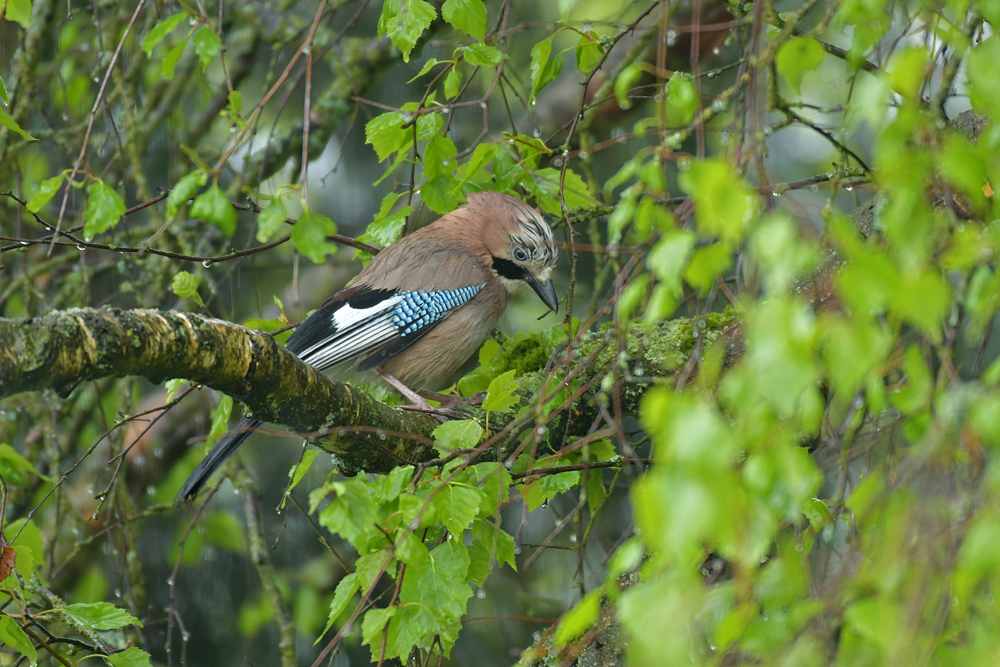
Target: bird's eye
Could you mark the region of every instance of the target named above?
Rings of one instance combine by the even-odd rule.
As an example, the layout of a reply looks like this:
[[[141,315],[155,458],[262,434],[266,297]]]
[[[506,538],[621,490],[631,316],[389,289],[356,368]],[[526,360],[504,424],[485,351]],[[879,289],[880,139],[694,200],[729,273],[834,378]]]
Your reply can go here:
[[[528,259],[528,255],[525,249],[521,248],[516,248],[514,251],[514,258],[519,261],[525,261]]]

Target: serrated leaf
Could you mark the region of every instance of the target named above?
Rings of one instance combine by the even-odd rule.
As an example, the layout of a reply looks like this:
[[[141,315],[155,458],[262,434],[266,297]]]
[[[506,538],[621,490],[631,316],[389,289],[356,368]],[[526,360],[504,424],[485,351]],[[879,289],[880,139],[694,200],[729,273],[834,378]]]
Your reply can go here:
[[[350,573],[341,579],[338,583],[332,600],[331,601],[328,616],[328,621],[323,631],[317,638],[314,645],[320,641],[346,607],[359,587],[356,573]]]
[[[148,58],[157,45],[171,32],[189,16],[185,10],[168,17],[157,23],[147,35],[142,40],[141,47]]]
[[[532,85],[530,100],[534,102],[537,94],[549,83],[555,79],[561,71],[563,60],[558,53],[555,58],[550,59],[554,34],[548,38],[536,44],[531,50],[530,74]]]
[[[5,87],[4,81],[0,76],[0,100],[2,100],[4,104],[9,105],[9,100],[8,93]]]
[[[594,32],[590,31],[581,35],[576,52],[576,60],[578,69],[582,75],[589,75],[601,60],[603,56],[604,52],[599,40]]]
[[[448,484],[435,495],[432,501],[437,513],[438,518],[453,536],[461,537],[466,529],[471,526],[479,511],[480,503],[484,496],[479,490],[452,483]]]
[[[324,262],[327,255],[335,253],[337,249],[336,245],[326,240],[327,236],[336,234],[337,230],[336,223],[329,217],[318,213],[306,212],[297,221],[291,232],[291,240],[298,251],[315,263],[320,264]]]
[[[172,79],[178,62],[183,53],[192,33],[188,33],[184,38],[170,49],[163,60],[161,70],[163,76],[168,79]]]
[[[464,59],[471,65],[479,67],[495,67],[499,65],[501,61],[502,55],[500,51],[494,47],[482,44],[476,44],[465,47],[464,52]]]
[[[445,97],[449,99],[456,96],[460,90],[462,79],[461,72],[455,67],[453,67],[446,77],[443,85]]]
[[[268,204],[258,215],[257,222],[258,225],[256,235],[257,242],[266,243],[270,240],[285,221],[287,217],[287,209],[282,199],[278,197],[274,197]]]
[[[408,62],[411,53],[417,41],[438,14],[433,6],[424,0],[385,0],[378,24],[379,33],[388,36],[392,42],[401,52],[404,62]]]
[[[198,297],[198,288],[200,284],[200,278],[186,271],[181,271],[173,277],[171,289],[175,294],[182,298],[187,298]]]
[[[37,652],[28,637],[17,623],[7,615],[0,617],[0,642],[9,646],[27,658],[31,665],[37,664]]]
[[[413,138],[412,128],[408,131],[402,128],[404,117],[401,112],[389,112],[375,117],[365,125],[366,143],[371,144],[375,150],[381,162],[394,153],[409,146]]]
[[[433,432],[435,447],[442,455],[446,455],[457,449],[471,449],[477,445],[483,433],[482,427],[474,420],[453,420],[440,425]]]
[[[440,63],[437,59],[432,57],[424,63],[420,70],[414,77],[410,79],[407,83],[411,83],[417,79],[421,77],[427,73],[435,66]]]
[[[150,656],[149,654],[136,647],[131,647],[122,651],[105,656],[104,659],[114,667],[151,667]]]
[[[142,627],[142,623],[129,613],[106,602],[88,603],[72,604],[58,610],[58,613],[70,622],[92,630],[110,630],[135,625]]]
[[[52,198],[59,189],[63,181],[63,174],[45,180],[40,184],[36,192],[30,198],[27,203],[27,208],[30,212],[35,213],[39,212]]]
[[[126,208],[124,201],[118,192],[101,181],[97,181],[89,188],[88,204],[85,216],[84,236],[89,240],[97,234],[102,233],[114,227],[124,215]]]
[[[445,20],[457,29],[467,33],[479,39],[484,38],[487,18],[487,10],[482,0],[446,0],[442,7],[442,15]]]
[[[379,641],[383,629],[396,613],[398,607],[390,607],[388,608],[375,608],[371,609],[365,613],[362,623],[362,634],[363,642],[373,646],[373,650]]]
[[[26,30],[29,26],[32,9],[32,4],[30,0],[6,0],[6,7],[5,16],[6,20],[18,23]],[[4,0],[0,0],[0,5],[4,4]]]
[[[1,109],[0,110],[0,126],[4,127],[18,134],[26,140],[35,141],[36,139],[23,130],[8,113]]]
[[[291,479],[288,490],[289,494],[294,489],[305,475],[310,469],[315,459],[318,454],[318,450],[314,449],[309,449],[303,453],[301,461],[288,472]]]
[[[206,25],[200,28],[194,35],[193,42],[196,54],[202,66],[203,71],[206,71],[214,58],[219,54],[221,47],[221,40],[217,34]]]
[[[204,186],[207,181],[208,175],[205,171],[199,169],[191,172],[180,179],[176,185],[169,194],[166,201],[166,212],[167,218],[173,217],[187,201],[188,201]]]
[[[531,512],[552,498],[577,486],[580,482],[581,476],[580,471],[570,471],[561,473],[538,475],[529,478],[521,487],[521,494]],[[548,463],[538,462],[534,468],[549,467],[557,462],[553,461]]]
[[[519,404],[519,398],[512,393],[519,387],[514,381],[516,370],[510,370],[494,379],[491,383],[487,391],[487,395],[482,404],[482,408],[488,412],[497,411],[505,411]]]
[[[217,226],[228,236],[232,237],[236,230],[237,215],[234,207],[220,187],[215,184],[195,199],[190,210],[190,217],[199,218]]]

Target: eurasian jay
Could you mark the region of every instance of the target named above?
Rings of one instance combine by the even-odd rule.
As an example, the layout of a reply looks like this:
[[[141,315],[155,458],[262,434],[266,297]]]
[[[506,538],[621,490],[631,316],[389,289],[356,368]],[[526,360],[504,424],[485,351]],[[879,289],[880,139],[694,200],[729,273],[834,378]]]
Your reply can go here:
[[[469,195],[467,205],[408,235],[377,254],[349,287],[340,291],[297,327],[285,347],[319,371],[362,357],[357,370],[373,370],[413,401],[415,394],[406,388],[438,389],[452,382],[460,368],[479,348],[505,310],[511,298],[524,285],[530,286],[546,306],[555,311],[559,302],[550,276],[558,256],[551,230],[540,214],[513,196],[487,191]],[[229,456],[263,423],[245,417],[238,426],[219,442],[193,472],[179,492],[179,501],[193,497]]]

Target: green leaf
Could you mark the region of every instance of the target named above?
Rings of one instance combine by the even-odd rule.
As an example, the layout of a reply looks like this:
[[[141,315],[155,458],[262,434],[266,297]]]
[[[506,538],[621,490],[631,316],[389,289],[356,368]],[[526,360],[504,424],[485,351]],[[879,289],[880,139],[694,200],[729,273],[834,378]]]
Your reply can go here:
[[[555,632],[554,641],[555,645],[559,647],[567,646],[570,642],[580,636],[597,621],[600,611],[600,600],[603,593],[602,589],[598,588],[585,595],[575,606],[561,617]]]
[[[113,667],[151,667],[150,656],[149,654],[136,647],[131,647],[122,651],[103,657]]]
[[[376,646],[380,644],[382,631],[398,610],[398,607],[390,607],[386,608],[375,608],[371,609],[365,613],[362,623],[362,634],[363,642],[372,646],[374,652]]]
[[[89,188],[88,206],[85,215],[85,223],[84,234],[87,239],[91,239],[97,234],[102,233],[114,227],[124,215],[126,208],[124,201],[117,191],[108,186],[102,181],[98,181]]]
[[[18,134],[26,140],[35,141],[36,139],[23,130],[6,111],[0,109],[0,126],[5,127]]]
[[[25,548],[25,552],[18,551],[18,559],[16,565],[16,571],[27,580],[32,576],[35,563],[44,563],[46,552],[44,547],[40,530],[32,520],[18,519],[5,526],[3,532],[8,543],[13,545],[16,549]],[[17,535],[16,542],[13,538]]]
[[[755,210],[755,196],[729,163],[719,159],[708,159],[694,162],[688,171],[681,172],[678,179],[681,188],[694,198],[697,209],[697,228],[706,236],[716,235],[725,240],[735,243],[741,240]]]
[[[200,284],[200,278],[186,271],[181,271],[173,277],[171,289],[175,294],[182,298],[195,298],[201,301],[197,291]]]
[[[258,225],[256,236],[257,241],[261,243],[268,243],[270,240],[285,221],[287,217],[287,209],[282,199],[278,197],[274,197],[269,203],[258,215],[257,221]]]
[[[39,212],[52,198],[59,189],[63,181],[63,175],[61,174],[45,180],[39,185],[37,190],[32,195],[27,203],[27,208],[30,212],[35,213]]]
[[[478,513],[483,494],[479,490],[452,483],[448,484],[435,495],[432,501],[437,513],[438,518],[453,536],[460,538],[471,525]]]
[[[442,15],[445,20],[457,29],[479,39],[484,38],[487,18],[487,11],[482,0],[445,0],[442,9]]]
[[[171,32],[189,16],[185,10],[168,17],[157,23],[149,33],[142,40],[141,47],[148,58],[157,45]]]
[[[195,199],[190,210],[190,217],[195,218],[200,218],[219,227],[227,236],[232,237],[236,230],[237,217],[235,209],[223,191],[217,184],[213,184],[210,188]]]
[[[603,56],[604,52],[599,39],[593,31],[586,32],[588,33],[581,34],[576,51],[576,59],[577,67],[581,74],[588,75],[598,64]]]
[[[183,53],[190,38],[191,34],[190,32],[184,38],[170,49],[163,60],[161,70],[163,76],[168,79],[172,79],[178,62]]]
[[[467,581],[470,560],[467,549],[460,540],[451,539],[434,548],[423,563],[409,564],[399,599],[402,605],[418,605],[426,608],[430,615],[422,621],[426,623],[418,644],[432,640],[434,634],[447,632],[449,628],[458,624],[472,593]],[[393,626],[399,626],[398,619]]]
[[[189,173],[180,179],[176,185],[169,194],[166,201],[166,214],[168,219],[173,217],[179,211],[181,206],[188,202],[207,182],[208,174],[203,170],[199,169]]]
[[[452,67],[451,71],[447,75],[443,84],[445,97],[449,99],[455,97],[458,93],[461,87],[462,77],[461,73],[457,67]]]
[[[141,622],[130,614],[106,602],[72,604],[57,610],[68,622],[93,630],[111,630],[132,625],[143,627]]]
[[[454,420],[443,423],[433,430],[434,446],[443,457],[457,449],[472,449],[478,444],[483,434],[483,429],[476,420]]]
[[[222,395],[219,404],[213,413],[211,429],[206,439],[206,444],[211,445],[223,437],[229,431],[228,422],[232,410],[233,402],[233,398],[227,395]]]
[[[378,24],[379,33],[388,36],[392,42],[401,52],[404,62],[408,62],[411,53],[417,41],[437,15],[436,8],[424,0],[385,0]]]
[[[37,653],[32,643],[19,625],[11,618],[7,615],[0,617],[0,643],[7,645],[26,657],[31,665],[37,664]]]
[[[548,38],[536,44],[531,50],[531,56],[530,73],[532,85],[530,100],[533,104],[538,92],[559,75],[564,59],[558,55],[554,58],[550,58],[554,34]]]
[[[991,114],[1000,106],[1000,77],[996,77],[996,65],[1000,60],[1000,40],[994,35],[971,50],[966,61],[966,70],[968,78],[970,93],[970,99],[974,107],[982,113]]]
[[[497,411],[505,411],[519,404],[519,398],[512,393],[519,387],[514,381],[516,369],[513,369],[499,376],[492,381],[487,391],[487,395],[482,404],[482,408],[488,412]]]
[[[555,496],[574,488],[579,485],[581,478],[581,471],[570,471],[558,473],[531,476],[521,487],[521,494],[530,511],[533,511]],[[553,458],[537,461],[533,468],[545,468],[559,465],[559,461]]]
[[[26,459],[9,444],[4,443],[0,445],[0,462],[5,462],[11,467],[15,469],[28,472],[44,480],[49,481],[49,478],[42,474]]]
[[[218,35],[205,24],[194,34],[193,41],[195,51],[204,72],[219,53],[221,48],[221,41]]]
[[[319,452],[315,449],[309,449],[303,453],[301,461],[288,472],[291,479],[288,490],[289,494],[294,489],[309,470]]]
[[[9,100],[8,93],[4,84],[2,77],[0,77],[0,100],[2,100],[4,104],[9,105]]]
[[[666,86],[665,109],[665,116],[667,124],[673,126],[686,126],[693,120],[698,108],[699,100],[691,75],[683,72],[675,72]]]
[[[476,520],[473,526],[472,533],[472,542],[469,547],[470,564],[468,579],[477,585],[481,585],[492,570],[493,563],[506,564],[516,572],[515,540],[513,536],[495,526],[491,521]]]
[[[371,144],[378,156],[380,163],[392,154],[407,147],[411,144],[413,136],[412,128],[405,130],[402,127],[404,116],[401,112],[389,112],[375,117],[367,123],[365,127],[366,143]]]
[[[421,77],[427,73],[435,66],[440,63],[437,59],[432,57],[424,63],[420,70],[414,77],[410,79],[407,83],[411,83],[417,79]]]
[[[314,644],[319,642],[322,637],[333,625],[336,620],[344,610],[353,597],[354,593],[358,591],[359,584],[356,573],[350,573],[341,579],[338,583],[332,600],[331,600],[327,624],[321,634],[317,638]]]
[[[32,4],[30,0],[6,0],[6,9],[5,16],[6,20],[18,23],[26,30],[29,26],[32,9]],[[4,0],[0,0],[0,5],[4,4]]]
[[[495,67],[499,65],[501,61],[502,55],[500,51],[494,47],[481,44],[466,46],[463,51],[465,60],[471,65],[479,67]]]
[[[825,50],[820,42],[811,37],[792,37],[778,49],[775,62],[778,71],[786,80],[796,94],[800,93],[801,82],[805,73],[816,70],[822,63],[825,57]]]
[[[632,101],[629,97],[629,93],[641,78],[643,73],[642,66],[638,63],[634,63],[621,71],[616,78],[613,86],[614,94],[620,108],[624,110],[629,110],[632,106]]]
[[[337,230],[336,223],[329,217],[318,213],[306,212],[298,219],[291,232],[291,240],[298,251],[315,263],[322,264],[328,254],[334,254],[337,249],[336,245],[326,240],[327,236],[336,234]]]

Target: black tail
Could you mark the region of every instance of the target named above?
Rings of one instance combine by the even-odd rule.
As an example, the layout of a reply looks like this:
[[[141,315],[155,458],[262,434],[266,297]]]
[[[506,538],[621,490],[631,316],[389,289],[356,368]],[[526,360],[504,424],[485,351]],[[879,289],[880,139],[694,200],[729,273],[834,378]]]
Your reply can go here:
[[[231,431],[220,441],[213,448],[192,473],[181,488],[177,498],[179,503],[195,496],[213,474],[263,422],[257,420],[244,418],[235,429]]]

